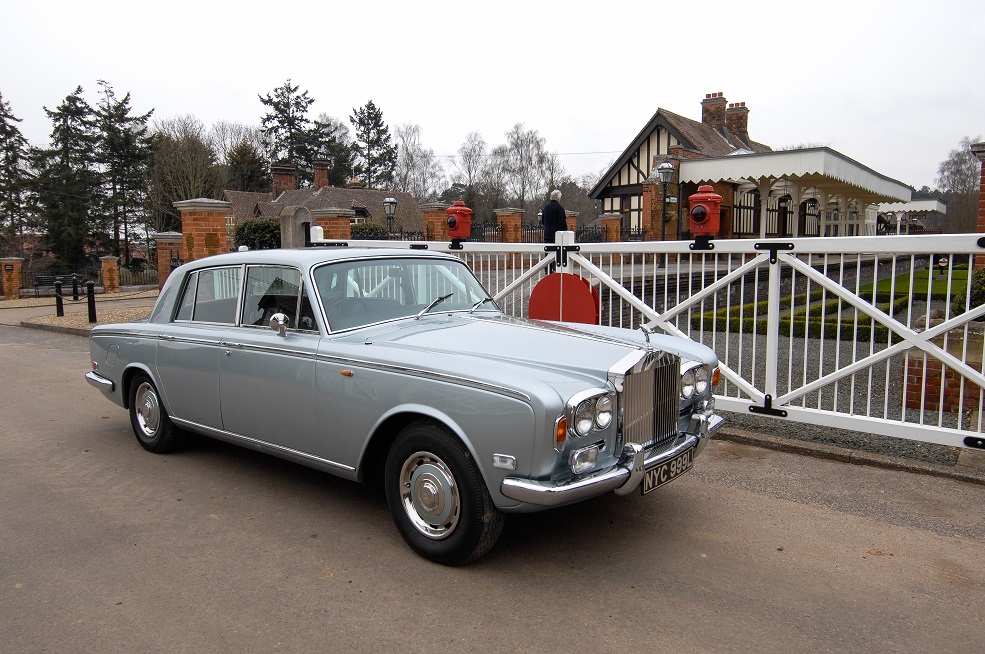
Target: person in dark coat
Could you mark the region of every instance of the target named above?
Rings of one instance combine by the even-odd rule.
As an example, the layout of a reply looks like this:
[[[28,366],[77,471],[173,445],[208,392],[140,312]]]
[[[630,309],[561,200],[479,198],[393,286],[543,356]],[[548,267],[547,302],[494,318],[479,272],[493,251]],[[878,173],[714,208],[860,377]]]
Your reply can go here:
[[[550,200],[543,208],[541,214],[544,233],[544,242],[553,244],[555,241],[555,234],[559,231],[564,231],[567,229],[566,214],[564,208],[560,203],[561,193],[559,190],[553,190],[550,195]]]

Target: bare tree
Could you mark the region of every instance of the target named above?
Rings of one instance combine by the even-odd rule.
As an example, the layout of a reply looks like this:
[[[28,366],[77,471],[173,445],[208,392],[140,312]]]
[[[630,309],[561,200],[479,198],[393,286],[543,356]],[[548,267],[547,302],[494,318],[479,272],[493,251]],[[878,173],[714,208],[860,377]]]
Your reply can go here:
[[[151,227],[156,231],[175,230],[179,228],[181,218],[171,204],[176,201],[198,198],[221,198],[224,176],[218,160],[218,154],[210,143],[204,124],[194,116],[185,115],[155,123],[152,138],[153,151],[149,172],[150,184],[148,199]]]
[[[543,165],[544,184],[548,192],[554,189],[558,189],[562,184],[568,180],[568,176],[557,152],[544,154]]]
[[[396,128],[395,133],[397,144],[397,162],[394,173],[394,190],[411,193],[420,203],[436,199],[444,182],[444,171],[435,157],[433,149],[427,148],[421,143],[421,128],[414,124],[404,124]]]
[[[512,129],[506,133],[507,140],[505,150],[509,189],[513,197],[521,207],[525,207],[529,200],[541,195],[544,187],[545,141],[536,130],[527,130],[522,123],[516,123]]]
[[[206,142],[213,148],[221,160],[227,160],[230,152],[245,142],[261,152],[266,152],[268,148],[267,139],[259,126],[253,126],[235,122],[225,121],[219,121],[214,124],[205,138]]]
[[[450,160],[458,172],[454,177],[454,181],[462,184],[465,188],[465,204],[471,207],[475,204],[479,192],[478,187],[481,181],[483,169],[486,165],[487,151],[487,144],[478,132],[470,132],[458,150],[458,157]]]
[[[980,136],[974,138],[966,137],[961,140],[958,148],[950,152],[947,159],[939,164],[937,184],[944,193],[948,206],[947,216],[953,232],[976,232],[978,206],[981,178],[981,163],[971,151],[970,146],[980,140]]]

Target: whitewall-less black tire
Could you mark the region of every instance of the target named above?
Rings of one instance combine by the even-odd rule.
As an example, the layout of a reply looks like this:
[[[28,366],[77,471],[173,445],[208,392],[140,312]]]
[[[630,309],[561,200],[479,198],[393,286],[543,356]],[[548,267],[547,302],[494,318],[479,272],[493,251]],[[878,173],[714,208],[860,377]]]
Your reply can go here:
[[[402,536],[412,549],[425,558],[446,565],[462,565],[483,556],[492,548],[502,531],[505,517],[494,505],[470,454],[463,444],[439,426],[428,423],[416,423],[407,427],[398,435],[387,457],[385,479],[387,501],[395,523]]]
[[[183,434],[171,421],[156,388],[150,378],[145,373],[138,373],[131,381],[129,391],[129,411],[132,429],[140,445],[146,450],[157,453],[165,453],[175,450],[182,444]]]

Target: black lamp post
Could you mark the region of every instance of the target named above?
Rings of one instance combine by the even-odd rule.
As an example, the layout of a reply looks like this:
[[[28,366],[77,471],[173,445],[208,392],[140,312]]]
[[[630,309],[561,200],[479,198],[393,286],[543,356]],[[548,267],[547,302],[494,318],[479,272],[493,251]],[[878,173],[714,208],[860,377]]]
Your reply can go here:
[[[672,180],[674,172],[674,165],[668,162],[663,162],[657,168],[657,173],[662,185],[662,218],[661,222],[662,232],[662,241],[666,241],[666,224],[668,223],[667,214],[667,186]],[[661,266],[666,267],[666,253],[661,253]]]
[[[388,236],[393,233],[393,224],[397,202],[395,198],[391,196],[387,196],[383,201],[383,205],[387,223],[388,232]]]

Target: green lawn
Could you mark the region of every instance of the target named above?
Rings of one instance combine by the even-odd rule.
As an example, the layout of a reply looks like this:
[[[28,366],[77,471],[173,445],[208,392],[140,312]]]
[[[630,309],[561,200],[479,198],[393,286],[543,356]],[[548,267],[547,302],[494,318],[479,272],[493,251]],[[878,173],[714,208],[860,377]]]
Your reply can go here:
[[[948,280],[946,276],[937,275],[936,266],[931,270],[919,270],[913,273],[913,293],[915,297],[927,297],[929,283],[932,296],[938,299],[946,299],[948,289]],[[954,267],[951,276],[951,290],[952,294],[967,287],[968,277],[968,268]],[[911,274],[907,273],[895,277],[895,292],[897,297],[910,294]],[[894,280],[890,279],[886,279],[878,281],[878,293],[888,295],[893,288]],[[864,297],[872,295],[873,284],[869,284],[862,287],[860,295]]]

